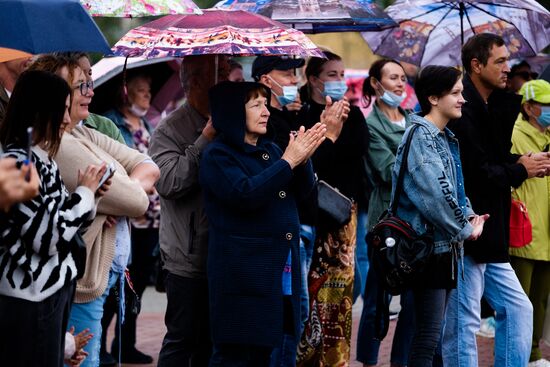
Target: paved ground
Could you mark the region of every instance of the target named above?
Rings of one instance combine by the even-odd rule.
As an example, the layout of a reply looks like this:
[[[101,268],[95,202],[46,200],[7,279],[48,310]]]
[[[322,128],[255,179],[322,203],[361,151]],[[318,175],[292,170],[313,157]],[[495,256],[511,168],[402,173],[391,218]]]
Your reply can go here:
[[[142,351],[153,356],[155,360],[154,364],[148,365],[142,367],[151,367],[156,366],[156,362],[165,330],[163,318],[166,305],[166,299],[165,294],[158,293],[151,288],[148,288],[143,298],[142,313],[138,320],[138,342],[137,347]],[[490,367],[493,363],[493,339],[484,338],[478,337],[479,361],[479,367]],[[355,361],[355,344],[356,334],[362,307],[362,303],[359,299],[354,306],[353,312],[352,353],[352,360],[349,367],[359,367],[363,366],[359,362]],[[380,360],[379,367],[389,367],[389,358],[391,346],[391,342],[395,326],[395,321],[392,321],[388,335],[382,343],[380,351]],[[550,360],[550,346],[543,346],[543,354],[545,358]],[[135,366],[137,365],[122,365],[126,367]],[[109,335],[112,336],[112,326]]]

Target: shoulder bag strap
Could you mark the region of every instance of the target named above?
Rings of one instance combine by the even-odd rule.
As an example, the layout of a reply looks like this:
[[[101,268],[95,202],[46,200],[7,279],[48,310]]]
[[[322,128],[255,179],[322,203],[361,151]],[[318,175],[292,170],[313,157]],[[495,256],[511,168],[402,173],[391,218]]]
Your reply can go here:
[[[390,211],[392,215],[396,215],[398,205],[400,196],[403,189],[404,173],[407,168],[407,164],[408,156],[413,135],[415,131],[420,125],[416,123],[412,126],[404,146],[403,156],[397,180],[395,192],[391,202]]]

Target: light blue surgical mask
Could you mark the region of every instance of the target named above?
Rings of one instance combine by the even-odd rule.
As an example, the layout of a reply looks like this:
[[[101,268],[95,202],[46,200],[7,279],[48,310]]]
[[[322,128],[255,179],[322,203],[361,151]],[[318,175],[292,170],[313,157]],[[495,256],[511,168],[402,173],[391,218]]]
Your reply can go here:
[[[324,86],[324,90],[322,93],[323,96],[330,96],[333,101],[342,100],[347,90],[347,86],[345,80],[339,81],[329,81],[323,82]]]
[[[537,117],[537,121],[542,127],[546,128],[550,127],[550,106],[541,106],[541,112],[540,116]]]
[[[273,82],[282,89],[283,93],[283,95],[277,95],[272,89],[272,92],[276,97],[278,101],[281,106],[285,106],[295,101],[298,94],[298,87],[296,86],[282,86],[272,78],[270,76],[271,81]]]
[[[400,106],[400,105],[404,100],[407,96],[406,92],[405,92],[400,96],[386,90],[385,90],[379,82],[378,84],[382,90],[384,90],[384,93],[379,97],[378,98],[388,105],[388,106],[392,108],[396,108]]]

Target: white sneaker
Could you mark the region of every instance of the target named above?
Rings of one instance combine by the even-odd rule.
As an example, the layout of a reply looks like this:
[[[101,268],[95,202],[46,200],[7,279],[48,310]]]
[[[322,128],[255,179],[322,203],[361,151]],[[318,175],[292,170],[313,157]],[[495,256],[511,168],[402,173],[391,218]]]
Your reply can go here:
[[[528,367],[550,367],[550,361],[547,360],[543,358],[536,361],[533,361],[528,363]]]
[[[479,331],[476,332],[476,335],[489,338],[494,338],[495,336],[495,322],[494,317],[490,317],[481,320],[480,327]]]

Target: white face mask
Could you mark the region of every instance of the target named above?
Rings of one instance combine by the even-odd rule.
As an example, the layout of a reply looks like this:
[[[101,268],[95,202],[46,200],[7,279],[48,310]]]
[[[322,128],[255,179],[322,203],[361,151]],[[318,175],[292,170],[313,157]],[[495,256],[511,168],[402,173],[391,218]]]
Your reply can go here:
[[[147,109],[143,109],[134,104],[131,104],[130,108],[129,106],[129,111],[133,114],[138,117],[143,117],[147,114],[148,110]]]
[[[272,78],[268,76],[271,80],[274,83],[282,89],[283,93],[283,95],[281,96],[272,91],[272,92],[276,97],[279,103],[283,106],[287,105],[295,101],[298,94],[298,87],[296,86],[282,86]]]
[[[384,89],[382,85],[378,82],[379,87],[385,92],[379,97],[378,98],[392,108],[396,108],[400,106],[400,105],[404,100],[407,96],[407,93],[405,92],[400,96],[388,91]]]

